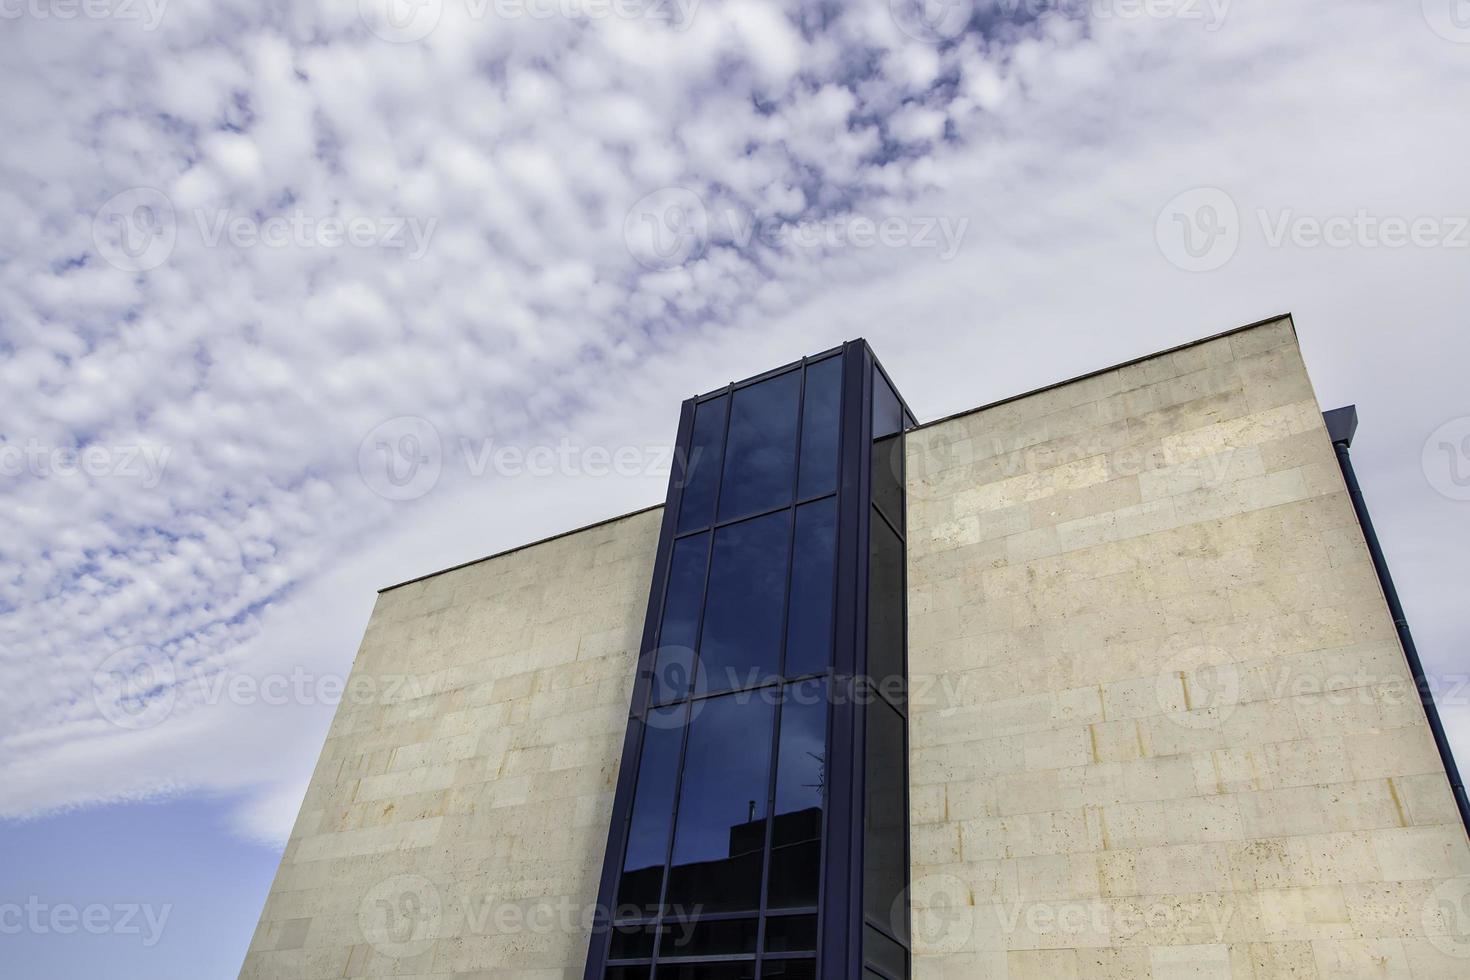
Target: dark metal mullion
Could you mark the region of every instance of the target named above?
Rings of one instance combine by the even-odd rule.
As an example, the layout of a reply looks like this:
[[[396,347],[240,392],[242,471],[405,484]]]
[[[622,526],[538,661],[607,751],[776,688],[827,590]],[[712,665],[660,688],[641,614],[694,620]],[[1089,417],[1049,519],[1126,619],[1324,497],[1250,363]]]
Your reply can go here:
[[[773,515],[792,508],[822,501],[835,496],[835,491],[828,491],[802,499],[794,499],[794,503],[787,503],[731,518],[716,521],[711,525],[678,532],[676,537],[680,539],[692,537],[711,529],[719,529]]]
[[[672,872],[672,855],[678,831],[678,820],[682,794],[688,744],[693,723],[693,693],[697,683],[701,662],[702,636],[708,597],[712,565],[716,544],[715,528],[709,528],[710,538],[695,634],[695,648],[692,652],[689,685],[690,698],[685,701],[686,708],[684,718],[678,764],[676,768],[675,787],[668,842],[657,910],[659,925],[663,924]],[[728,457],[728,439],[733,411],[733,384],[726,389],[731,395],[726,407],[714,496],[712,503],[712,520],[717,516],[723,485],[725,464]],[[654,947],[651,980],[656,980],[661,941]],[[660,630],[662,627],[662,610],[660,610]]]
[[[646,733],[647,692],[651,687],[651,671],[655,668],[658,649],[657,640],[662,628],[662,614],[669,582],[678,512],[681,506],[683,487],[688,478],[687,461],[679,482],[671,481],[667,492],[641,645],[621,759],[599,889],[600,896],[607,899],[605,909],[594,909],[594,917],[605,913],[604,934],[599,942],[595,927],[590,941],[586,974],[587,980],[600,980],[609,954],[622,868],[631,827],[643,745]],[[693,402],[687,402],[681,410],[675,446],[692,441],[695,410]]]

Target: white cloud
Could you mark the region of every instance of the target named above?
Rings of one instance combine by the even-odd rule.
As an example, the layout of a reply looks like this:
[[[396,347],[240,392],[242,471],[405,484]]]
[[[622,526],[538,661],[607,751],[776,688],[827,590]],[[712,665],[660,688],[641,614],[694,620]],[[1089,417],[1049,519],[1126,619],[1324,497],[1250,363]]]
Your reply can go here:
[[[921,415],[932,417],[1292,308],[1324,401],[1361,403],[1360,467],[1427,657],[1439,671],[1461,670],[1467,616],[1449,579],[1469,536],[1463,506],[1436,495],[1419,467],[1422,442],[1443,420],[1464,414],[1465,251],[1270,248],[1258,212],[1464,214],[1462,105],[1470,48],[1438,36],[1413,9],[1363,2],[1234,2],[1222,22],[1083,17],[1078,6],[998,22],[944,46],[914,40],[877,1],[838,7],[703,0],[688,25],[601,18],[492,22],[451,0],[440,28],[418,43],[394,44],[370,33],[346,6],[171,3],[155,33],[129,22],[9,21],[0,40],[6,140],[0,144],[0,440],[52,449],[152,447],[169,453],[157,487],[121,473],[4,477],[9,533],[0,548],[0,775],[11,815],[175,791],[243,793],[239,826],[254,837],[283,838],[331,714],[330,704],[237,704],[201,693],[196,677],[345,674],[377,586],[659,499],[662,479],[475,477],[463,460],[468,444],[643,446],[669,441],[681,397],[857,335],[869,336]],[[1170,264],[1153,237],[1160,209],[1179,192],[1205,185],[1226,190],[1244,218],[1239,253],[1216,273],[1188,274]],[[146,731],[122,730],[101,717],[91,694],[97,666],[134,645],[166,652],[185,679],[169,718]],[[363,438],[399,415],[426,418],[442,440],[444,472],[428,497],[396,504],[373,493],[357,472]],[[932,248],[795,247],[746,232],[853,215],[967,222],[959,252],[947,262]],[[640,266],[623,239],[629,208],[652,192],[677,185],[700,195],[713,228],[691,262],[658,272]],[[299,214],[310,221],[364,219],[381,232],[363,244],[211,244],[201,230],[237,218],[249,227]],[[164,262],[136,275],[108,264],[123,231],[147,246],[162,215],[129,211],[93,220],[113,195],[140,185],[168,195],[178,236]],[[435,222],[421,259],[383,239],[383,225]],[[684,214],[658,213],[656,231],[677,237]],[[1470,711],[1446,710],[1456,733],[1470,732]]]

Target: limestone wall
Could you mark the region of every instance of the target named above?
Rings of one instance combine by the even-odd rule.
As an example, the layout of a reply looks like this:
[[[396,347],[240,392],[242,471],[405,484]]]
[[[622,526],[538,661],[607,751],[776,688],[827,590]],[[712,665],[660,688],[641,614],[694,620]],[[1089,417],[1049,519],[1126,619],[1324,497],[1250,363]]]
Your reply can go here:
[[[264,979],[387,976],[544,979],[581,976],[589,936],[583,918],[596,896],[661,514],[653,510],[381,593],[241,975]]]
[[[1289,320],[1282,320],[919,430],[909,438],[910,655],[915,684],[911,762],[917,980],[989,979],[1470,977],[1470,944],[1450,913],[1469,894],[1470,850],[1349,501]]]

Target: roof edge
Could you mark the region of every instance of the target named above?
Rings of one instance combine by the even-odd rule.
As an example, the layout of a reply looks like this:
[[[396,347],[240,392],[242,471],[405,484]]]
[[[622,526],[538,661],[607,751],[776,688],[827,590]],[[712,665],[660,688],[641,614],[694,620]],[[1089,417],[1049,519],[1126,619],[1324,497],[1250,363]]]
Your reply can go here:
[[[1289,311],[1164,350],[1138,357],[973,408],[963,410],[916,426],[908,431],[915,431],[935,426],[1124,368],[1228,337],[1283,320],[1291,321],[1294,336],[1295,326],[1293,314]],[[428,573],[379,589],[378,595],[412,584],[541,545],[665,507],[661,502],[646,507],[611,517],[475,559]]]
[[[659,503],[604,519],[516,546],[485,556],[417,576],[379,589],[376,593],[380,595],[389,591],[515,553],[588,531],[663,508],[665,504]]]
[[[1077,383],[1118,370],[1242,333],[1254,329],[1284,320],[1290,321],[1294,337],[1296,333],[1293,313],[1285,312],[1170,348],[1121,362],[986,404],[960,411],[916,426],[908,431],[916,431],[939,425],[1063,387]]]

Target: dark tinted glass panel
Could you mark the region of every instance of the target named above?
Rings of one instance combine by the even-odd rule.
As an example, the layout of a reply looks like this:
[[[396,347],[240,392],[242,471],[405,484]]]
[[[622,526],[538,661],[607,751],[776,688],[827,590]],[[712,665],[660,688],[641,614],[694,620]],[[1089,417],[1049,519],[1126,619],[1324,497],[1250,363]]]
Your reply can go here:
[[[759,919],[752,918],[706,922],[678,921],[671,923],[662,939],[660,957],[689,957],[754,953],[757,947]]]
[[[879,516],[874,513],[870,535],[870,565],[868,631],[869,652],[868,674],[884,695],[900,705],[904,698],[904,551],[902,542]]]
[[[752,980],[755,976],[755,965],[753,961],[732,963],[670,964],[660,964],[658,974],[659,980]]]
[[[874,441],[871,463],[872,480],[871,489],[873,502],[888,518],[895,528],[902,530],[904,514],[903,497],[903,462],[904,443],[902,434],[896,434]]]
[[[793,371],[734,392],[719,511],[721,521],[791,503],[795,476],[796,440],[800,371]]]
[[[806,387],[803,397],[799,497],[803,499],[835,491],[837,484],[837,472],[842,359],[838,355],[812,365],[807,369]]]
[[[875,440],[889,436],[902,430],[904,415],[901,402],[880,371],[875,369],[873,373],[873,436]]]
[[[867,925],[864,930],[864,958],[870,964],[895,977],[904,977],[908,976],[907,963],[907,954],[904,948],[894,941]]]
[[[760,697],[727,696],[696,702],[690,728],[667,902],[686,913],[698,906],[705,912],[756,910],[759,906],[770,756],[773,706]]]
[[[670,576],[655,672],[652,697],[655,703],[682,697],[689,691],[692,674],[693,655],[697,634],[710,536],[706,533],[679,540],[675,545],[670,565]]]
[[[671,826],[679,752],[686,705],[648,711],[628,843],[618,894],[618,908],[624,912],[627,906],[636,906],[642,914],[652,914],[658,907]]]
[[[651,975],[651,968],[647,966],[633,966],[631,967],[612,967],[606,970],[604,974],[605,980],[648,980]]]
[[[697,405],[685,472],[678,526],[680,532],[705,527],[713,523],[715,495],[721,468],[721,453],[729,401],[727,395]]]
[[[612,934],[609,955],[611,959],[652,959],[658,927],[651,925],[627,926],[616,927]]]
[[[768,908],[813,908],[818,902],[826,771],[828,687],[825,681],[809,681],[787,686],[783,702],[768,892]]]
[[[907,846],[904,723],[902,717],[880,698],[866,705],[866,772],[864,879],[864,906],[866,914],[877,921],[889,923],[894,934],[907,941],[908,919],[907,903],[902,900],[907,878]]]
[[[776,978],[783,980],[816,980],[815,960],[809,958],[803,960],[782,960],[776,961],[766,960],[762,969],[762,977],[767,979]]]
[[[779,663],[791,511],[788,510],[717,529],[715,539],[699,662],[700,683],[710,692],[742,687],[777,675]]]
[[[797,508],[788,626],[785,674],[790,678],[824,670],[830,665],[833,622],[836,545],[836,498],[830,498]]]
[[[792,952],[815,951],[817,938],[817,916],[798,915],[796,916],[776,916],[767,918],[765,948],[767,952]]]

